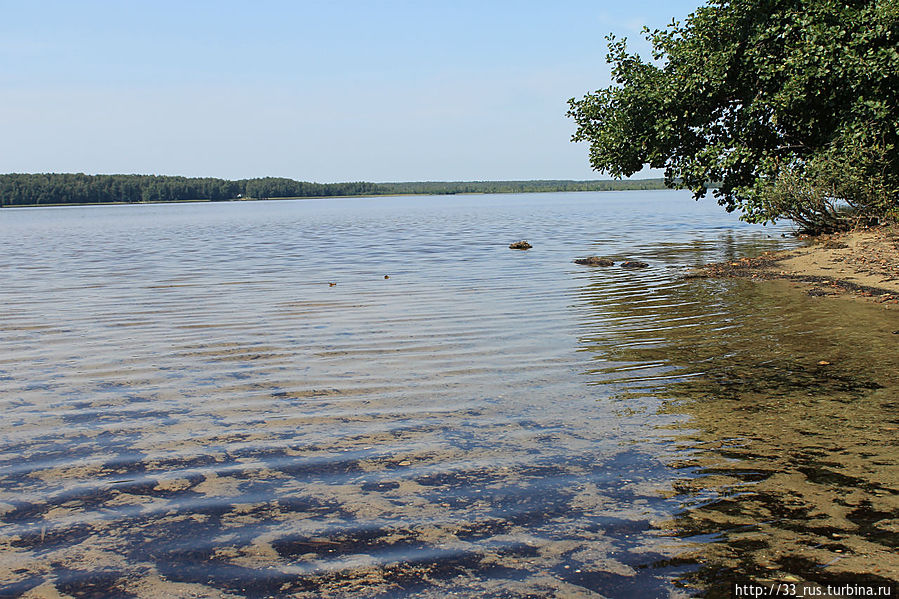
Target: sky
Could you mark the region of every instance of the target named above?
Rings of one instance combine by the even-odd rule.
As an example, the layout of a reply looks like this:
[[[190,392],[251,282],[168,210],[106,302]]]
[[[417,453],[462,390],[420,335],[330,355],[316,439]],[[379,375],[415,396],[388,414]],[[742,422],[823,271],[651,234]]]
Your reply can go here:
[[[610,33],[630,39],[634,49],[645,51],[639,29],[656,28],[686,16],[699,5],[699,0],[557,1],[455,0],[429,1],[331,0],[180,1],[0,0],[0,172],[40,172],[129,173],[218,177],[230,179],[277,176],[316,182],[375,181],[585,179],[609,178],[589,169],[587,145],[570,143],[575,124],[566,115],[568,99],[610,85],[604,36]]]

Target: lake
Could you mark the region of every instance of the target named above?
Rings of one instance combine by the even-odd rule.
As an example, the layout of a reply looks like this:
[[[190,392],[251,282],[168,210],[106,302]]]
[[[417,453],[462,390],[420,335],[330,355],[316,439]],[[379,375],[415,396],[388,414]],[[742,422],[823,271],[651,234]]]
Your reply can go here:
[[[884,582],[899,579],[899,341],[897,312],[872,304],[809,296],[786,283],[684,278],[697,265],[796,245],[787,227],[750,227],[709,200],[695,202],[681,191],[628,192],[371,198],[0,210],[0,596],[147,597],[406,597],[646,597],[729,596],[732,580]],[[592,255],[648,262],[644,270],[579,266],[572,259]],[[527,252],[507,248],[521,238],[534,244]]]

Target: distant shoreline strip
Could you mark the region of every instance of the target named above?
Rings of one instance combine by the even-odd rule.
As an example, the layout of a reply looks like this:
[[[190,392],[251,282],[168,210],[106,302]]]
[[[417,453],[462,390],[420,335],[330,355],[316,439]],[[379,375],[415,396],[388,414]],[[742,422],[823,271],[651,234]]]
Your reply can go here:
[[[451,181],[376,183],[367,182],[315,183],[272,177],[236,180],[149,175],[95,175],[59,173],[29,174],[12,173],[0,175],[0,207],[13,206],[25,207],[74,205],[236,201],[241,200],[303,199],[381,196],[483,194],[598,191],[655,190],[667,189],[662,178],[631,180],[609,180]]]

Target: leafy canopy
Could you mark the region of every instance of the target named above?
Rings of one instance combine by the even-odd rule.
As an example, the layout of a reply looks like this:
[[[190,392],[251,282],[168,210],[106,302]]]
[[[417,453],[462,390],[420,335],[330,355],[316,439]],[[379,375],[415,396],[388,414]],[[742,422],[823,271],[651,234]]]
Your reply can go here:
[[[827,230],[846,225],[842,209],[849,205],[861,216],[899,216],[899,0],[711,0],[680,23],[672,22],[665,30],[643,30],[654,51],[651,62],[627,51],[626,40],[608,36],[608,60],[612,66],[613,86],[569,101],[569,113],[578,126],[573,141],[589,141],[591,166],[616,177],[630,176],[646,165],[663,169],[668,186],[691,189],[697,199],[705,196],[714,181],[713,194],[728,211],[740,209],[745,220],[762,223],[789,217],[808,229]]]

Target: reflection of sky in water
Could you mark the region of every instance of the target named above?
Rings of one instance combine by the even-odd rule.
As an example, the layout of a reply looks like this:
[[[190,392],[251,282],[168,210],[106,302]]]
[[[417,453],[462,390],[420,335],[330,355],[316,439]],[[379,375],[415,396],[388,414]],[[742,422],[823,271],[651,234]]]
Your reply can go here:
[[[721,573],[767,580],[792,580],[822,584],[867,581],[873,583],[895,582],[899,569],[896,548],[899,543],[899,406],[895,373],[899,370],[896,330],[899,320],[895,311],[842,299],[821,300],[799,292],[782,282],[759,284],[732,281],[682,281],[669,287],[663,297],[635,299],[636,293],[610,304],[605,282],[598,282],[583,295],[601,311],[621,313],[622,318],[609,320],[604,339],[588,339],[604,360],[593,373],[604,385],[615,380],[619,400],[629,404],[649,396],[666,400],[659,412],[690,417],[672,427],[681,433],[677,442],[689,450],[682,459],[669,465],[700,477],[686,477],[674,483],[686,505],[692,506],[661,526],[680,537],[704,543],[680,558],[694,557],[703,567],[686,575],[688,580],[710,588],[709,596],[730,596],[729,578]]]
[[[788,326],[803,300],[745,285],[679,279],[686,266],[777,246],[780,232],[744,226],[712,204],[668,191],[606,194],[551,194],[22,210],[4,210],[0,379],[3,407],[0,495],[3,592],[17,594],[42,584],[75,595],[86,593],[267,596],[335,592],[347,595],[463,592],[517,596],[588,593],[622,596],[676,594],[675,576],[703,581],[705,556],[734,571],[749,571],[763,559],[733,543],[693,547],[723,530],[707,515],[738,489],[773,476],[742,474],[742,459],[773,444],[751,440],[748,432],[776,426],[782,406],[863,401],[884,411],[883,370],[834,362],[833,370],[815,371],[810,342],[828,322]],[[638,271],[581,268],[570,261],[589,253],[648,261],[652,267]],[[797,470],[773,451],[752,456],[789,477]],[[737,527],[759,514],[753,499],[732,516]],[[849,316],[835,344],[858,342]],[[526,253],[507,250],[507,244],[525,237],[536,246]],[[895,498],[895,477],[877,487]],[[758,423],[751,406],[763,405],[768,420]],[[875,464],[867,476],[885,475]]]

